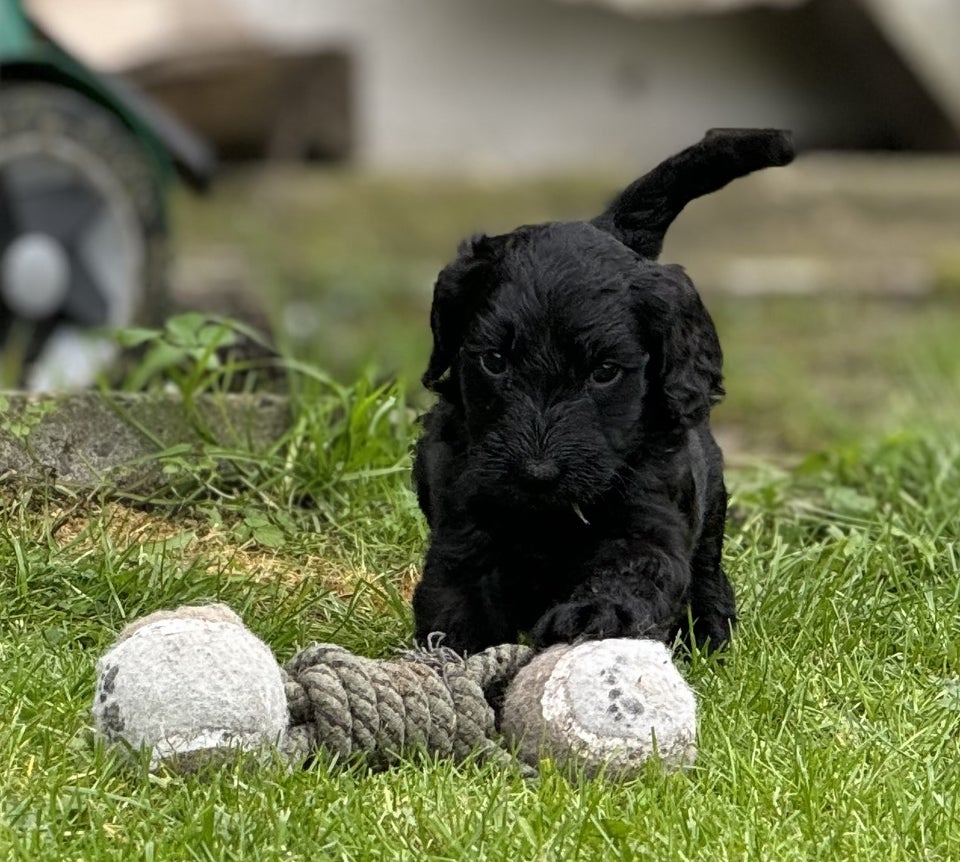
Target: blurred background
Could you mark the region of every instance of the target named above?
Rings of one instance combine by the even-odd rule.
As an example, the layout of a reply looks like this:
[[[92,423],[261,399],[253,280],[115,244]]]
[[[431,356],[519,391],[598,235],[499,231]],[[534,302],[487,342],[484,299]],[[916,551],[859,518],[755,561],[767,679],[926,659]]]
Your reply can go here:
[[[206,0],[0,0],[0,338],[7,378],[26,365],[34,388],[57,385],[56,374],[96,362],[71,351],[71,331],[106,324],[156,323],[173,308],[231,314],[271,332],[279,345],[348,381],[369,367],[384,378],[401,374],[418,404],[426,401],[417,383],[429,350],[428,311],[434,277],[464,236],[542,220],[589,217],[619,188],[715,125],[793,128],[801,155],[791,167],[763,172],[689,206],[669,233],[662,260],[685,264],[714,315],[725,347],[728,398],[715,415],[730,461],[791,456],[828,444],[957,420],[960,405],[960,3],[946,0]]]

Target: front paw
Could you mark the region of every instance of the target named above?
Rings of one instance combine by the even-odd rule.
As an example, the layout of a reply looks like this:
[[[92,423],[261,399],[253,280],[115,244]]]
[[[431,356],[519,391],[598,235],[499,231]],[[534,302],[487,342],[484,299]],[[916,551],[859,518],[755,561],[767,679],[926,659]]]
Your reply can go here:
[[[625,604],[613,601],[576,600],[556,605],[549,610],[538,620],[531,633],[535,645],[540,648],[559,643],[568,643],[580,640],[591,640],[604,638],[654,636],[635,609]]]

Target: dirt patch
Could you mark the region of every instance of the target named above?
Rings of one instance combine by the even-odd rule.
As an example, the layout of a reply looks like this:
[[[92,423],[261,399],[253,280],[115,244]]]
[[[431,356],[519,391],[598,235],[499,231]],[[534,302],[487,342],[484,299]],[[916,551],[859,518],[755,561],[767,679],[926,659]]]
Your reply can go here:
[[[252,539],[241,542],[225,528],[211,525],[190,517],[172,519],[160,513],[136,509],[116,502],[57,508],[50,512],[49,532],[62,551],[83,556],[107,546],[120,550],[138,548],[138,554],[162,552],[172,564],[188,567],[199,564],[206,572],[246,577],[261,582],[279,582],[294,587],[309,578],[337,597],[345,599],[353,596],[359,584],[376,580],[379,575],[364,569],[352,567],[340,560],[314,553],[292,556],[282,550],[265,548]],[[417,568],[410,566],[393,576],[402,595],[409,600],[418,575]]]

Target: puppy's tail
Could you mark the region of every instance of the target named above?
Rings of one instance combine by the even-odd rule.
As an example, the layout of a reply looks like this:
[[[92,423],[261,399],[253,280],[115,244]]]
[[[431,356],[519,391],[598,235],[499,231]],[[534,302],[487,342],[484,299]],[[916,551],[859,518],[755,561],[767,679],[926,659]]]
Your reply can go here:
[[[718,190],[733,180],[762,168],[789,164],[796,155],[790,131],[771,129],[710,129],[700,142],[667,159],[626,188],[610,205],[605,212],[593,220],[594,225],[615,236],[643,257],[655,260],[660,253],[666,230],[689,201]]]

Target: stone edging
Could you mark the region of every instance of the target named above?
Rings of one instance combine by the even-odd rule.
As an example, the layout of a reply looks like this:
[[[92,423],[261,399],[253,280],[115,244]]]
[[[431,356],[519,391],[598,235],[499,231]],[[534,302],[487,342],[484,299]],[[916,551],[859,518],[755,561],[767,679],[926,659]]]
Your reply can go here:
[[[192,413],[179,396],[136,393],[93,392],[47,395],[19,392],[0,392],[0,484],[15,481],[43,481],[80,489],[90,489],[107,486],[146,493],[164,486],[164,474],[155,456],[171,447],[197,445],[206,437],[223,446],[253,450],[262,449],[279,439],[289,426],[289,403],[286,397],[266,394],[209,394],[196,397]]]

